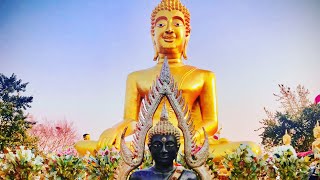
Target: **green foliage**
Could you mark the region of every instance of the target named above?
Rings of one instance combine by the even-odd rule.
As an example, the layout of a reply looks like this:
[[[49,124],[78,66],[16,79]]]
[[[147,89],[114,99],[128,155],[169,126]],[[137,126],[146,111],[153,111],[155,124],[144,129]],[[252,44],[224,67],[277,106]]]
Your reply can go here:
[[[320,162],[317,162],[315,165],[315,170],[314,175],[319,176],[320,178]]]
[[[78,157],[70,147],[65,151],[58,154],[45,154],[37,155],[31,150],[22,147],[15,151],[7,151],[3,154],[0,153],[0,179],[5,179],[9,180],[13,179],[22,180],[44,179],[51,180],[76,180],[85,179],[102,180],[113,179],[114,173],[120,159],[118,150],[114,149],[109,149],[98,151],[95,157],[90,156]],[[261,158],[255,156],[251,151],[249,147],[242,145],[234,152],[227,155],[223,161],[224,166],[229,170],[228,176],[224,178],[237,179],[276,179],[277,175],[283,179],[307,179],[309,171],[309,166],[314,168],[314,175],[319,176],[320,165],[318,159],[311,159],[307,157],[299,159],[291,146],[281,146],[276,148],[272,157],[264,156]],[[219,172],[210,157],[207,162],[207,164],[212,172]],[[150,154],[146,154],[146,160],[152,163]],[[145,165],[149,167],[150,163]],[[215,178],[218,175],[215,173]]]
[[[17,79],[16,75],[12,74],[11,77],[7,77],[0,73],[0,152],[6,147],[13,148],[24,144],[31,145],[33,144],[34,140],[26,134],[27,129],[31,127],[33,123],[26,121],[26,116],[23,111],[32,106],[28,105],[32,102],[33,98],[32,96],[21,96],[20,93],[25,91],[28,83],[22,83],[21,79]]]
[[[284,114],[279,112],[275,115],[274,123],[270,123],[266,124],[263,128],[264,131],[260,135],[262,139],[262,144],[268,147],[278,146],[282,144],[282,138],[285,134],[285,130],[289,130],[291,134],[292,140],[292,145],[298,152],[302,152],[310,150],[312,143],[315,139],[313,135],[313,129],[316,125],[316,124],[320,119],[320,104],[316,105],[311,105],[303,109],[299,117],[294,118],[288,114]]]
[[[103,150],[100,150],[93,156],[86,157],[87,161],[87,167],[88,179],[95,179],[104,180],[113,179],[114,173],[118,165],[120,157],[120,153],[117,149],[113,148],[107,148]]]
[[[271,160],[272,163],[268,163],[275,169],[276,174],[280,176],[280,179],[286,180],[297,179],[308,179],[309,173],[309,167],[310,163],[309,161],[309,157],[302,158],[298,158],[295,153],[291,146],[280,146],[276,148],[276,149]]]
[[[235,152],[226,155],[224,160],[223,163],[224,167],[229,171],[229,175],[231,179],[246,179],[250,180],[250,179],[254,180],[261,176],[264,172],[266,169],[265,165],[265,161],[263,159],[259,158],[254,154],[249,146],[241,144],[236,150]]]
[[[214,159],[213,155],[211,153],[207,159],[206,163],[208,167],[212,172],[212,174],[215,176],[213,177],[218,177],[219,172],[218,171],[219,162],[215,162]]]
[[[10,151],[6,152],[6,154],[3,154],[3,160],[1,157],[0,162],[0,179],[18,179],[16,180],[22,179],[20,180],[29,179],[27,180],[36,179],[41,175],[43,168],[43,158],[40,156],[34,154],[31,150],[25,149],[25,147],[20,145],[19,149],[14,152]]]
[[[47,171],[46,179],[53,180],[67,180],[84,179],[86,175],[85,173],[86,168],[84,160],[76,156],[72,155],[54,155],[50,158],[48,158]]]
[[[151,167],[153,164],[153,160],[151,154],[149,150],[145,150],[144,157],[144,159],[142,163],[139,167],[139,169],[143,169]]]

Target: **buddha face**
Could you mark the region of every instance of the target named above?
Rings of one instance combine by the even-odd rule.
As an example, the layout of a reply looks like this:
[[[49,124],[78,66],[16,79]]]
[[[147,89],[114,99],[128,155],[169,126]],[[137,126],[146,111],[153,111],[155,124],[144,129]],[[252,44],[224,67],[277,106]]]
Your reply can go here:
[[[185,46],[186,40],[187,40],[186,33],[185,21],[183,13],[177,10],[167,11],[169,10],[163,10],[158,12],[155,18],[155,24],[153,40],[156,51],[159,53],[161,59],[162,58],[166,55],[169,59],[174,58],[180,58]]]
[[[163,165],[168,165],[172,164],[174,159],[176,158],[177,154],[179,148],[177,144],[177,141],[174,135],[154,135],[151,140],[151,144],[149,146],[150,151],[153,159],[154,159],[156,164]]]
[[[90,140],[90,135],[88,134],[86,134],[83,136],[84,140]]]
[[[289,136],[284,136],[283,139],[283,144],[288,145],[292,144],[291,143],[291,137]]]

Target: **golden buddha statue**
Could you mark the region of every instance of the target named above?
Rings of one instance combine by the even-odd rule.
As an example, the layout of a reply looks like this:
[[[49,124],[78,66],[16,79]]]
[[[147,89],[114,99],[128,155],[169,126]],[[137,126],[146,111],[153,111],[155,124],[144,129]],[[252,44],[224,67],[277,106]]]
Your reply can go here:
[[[90,134],[86,134],[88,133],[84,134],[83,135],[83,140],[81,140],[77,142],[76,142],[74,146],[77,151],[79,154],[79,155],[83,156],[88,152],[92,153],[90,154],[95,154],[95,153],[97,142],[95,141],[90,140]]]
[[[291,136],[289,135],[287,130],[286,129],[284,136],[283,134],[282,141],[283,145],[274,147],[273,150],[273,154],[278,157],[280,154],[280,156],[284,154],[285,152],[289,151],[291,152],[293,157],[297,157],[297,154],[295,150],[291,144]]]
[[[251,142],[230,142],[224,138],[217,140],[213,138],[218,129],[217,106],[215,74],[213,72],[184,64],[182,59],[187,59],[187,48],[191,32],[190,19],[190,14],[187,8],[178,0],[162,0],[158,6],[153,11],[151,17],[151,34],[154,50],[154,56],[153,60],[158,62],[155,66],[147,69],[134,72],[128,75],[126,85],[126,91],[124,111],[124,120],[110,128],[105,130],[100,136],[98,142],[91,142],[96,144],[97,149],[107,146],[113,146],[120,147],[121,133],[126,126],[127,128],[126,136],[133,134],[139,115],[139,111],[142,99],[146,96],[152,85],[153,81],[159,73],[165,58],[167,56],[170,71],[175,81],[185,100],[186,104],[190,109],[195,131],[196,131],[195,137],[198,141],[204,138],[201,128],[204,127],[209,137],[210,149],[214,151],[215,158],[221,158],[227,152],[235,149],[241,144],[246,144],[253,148],[251,149],[258,154],[261,152],[260,147]],[[158,122],[160,118],[161,107],[158,108],[154,115],[154,123]],[[169,120],[175,125],[177,125],[176,117]],[[168,110],[170,116],[174,117],[172,107]],[[81,149],[86,148],[80,144],[76,148]]]
[[[119,142],[120,133],[124,127],[129,125],[128,135],[132,133],[138,118],[138,114],[142,98],[148,93],[153,81],[159,73],[165,57],[167,57],[169,65],[170,71],[178,86],[178,90],[182,90],[182,94],[188,106],[191,109],[195,127],[198,132],[204,126],[208,134],[213,137],[217,130],[218,124],[215,79],[214,73],[184,64],[182,58],[187,59],[187,47],[190,35],[190,15],[188,9],[178,0],[162,0],[160,4],[153,10],[151,17],[151,30],[152,40],[155,52],[154,59],[157,63],[154,67],[129,74],[127,78],[124,114],[124,121],[103,132],[99,139],[100,147],[116,144],[118,147]],[[159,121],[161,106],[154,115],[155,123]],[[177,122],[175,119],[170,121],[176,126]],[[169,108],[169,114],[172,115],[173,111]],[[201,134],[196,135],[200,137]]]
[[[315,139],[315,140],[312,144],[312,150],[314,154],[314,157],[320,159],[320,129],[319,122],[317,122],[317,124],[315,128],[314,127],[313,132]]]

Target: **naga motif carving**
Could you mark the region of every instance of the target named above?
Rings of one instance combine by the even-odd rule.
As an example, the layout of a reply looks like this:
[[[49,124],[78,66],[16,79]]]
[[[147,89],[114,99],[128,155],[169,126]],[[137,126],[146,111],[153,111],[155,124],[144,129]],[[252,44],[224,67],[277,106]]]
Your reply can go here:
[[[123,131],[121,141],[121,148],[120,152],[122,158],[118,167],[115,173],[115,179],[122,180],[126,180],[132,170],[138,167],[143,162],[146,136],[152,125],[152,118],[160,103],[163,98],[167,98],[177,117],[179,129],[182,131],[184,139],[184,157],[188,166],[197,172],[202,180],[209,180],[213,179],[213,176],[206,165],[206,161],[208,156],[209,148],[208,138],[206,132],[203,127],[205,138],[200,150],[197,151],[196,143],[194,139],[194,127],[190,112],[182,96],[182,92],[178,90],[178,87],[170,73],[169,66],[166,57],[161,70],[160,76],[156,78],[147,96],[143,99],[140,107],[139,118],[133,137],[133,152],[126,146],[124,138],[125,137],[126,129]]]

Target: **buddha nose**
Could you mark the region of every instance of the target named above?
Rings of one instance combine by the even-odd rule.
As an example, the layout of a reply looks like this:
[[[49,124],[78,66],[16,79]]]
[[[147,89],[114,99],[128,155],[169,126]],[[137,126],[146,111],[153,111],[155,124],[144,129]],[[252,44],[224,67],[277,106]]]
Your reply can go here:
[[[161,153],[167,153],[169,151],[166,150],[166,146],[164,144],[161,150]]]
[[[172,34],[173,32],[172,25],[169,23],[165,32],[168,34]]]

